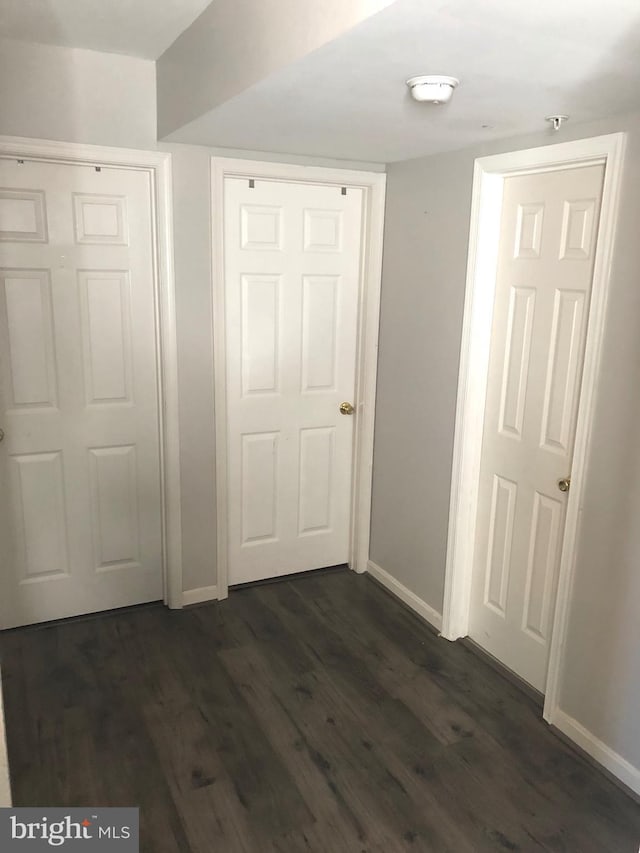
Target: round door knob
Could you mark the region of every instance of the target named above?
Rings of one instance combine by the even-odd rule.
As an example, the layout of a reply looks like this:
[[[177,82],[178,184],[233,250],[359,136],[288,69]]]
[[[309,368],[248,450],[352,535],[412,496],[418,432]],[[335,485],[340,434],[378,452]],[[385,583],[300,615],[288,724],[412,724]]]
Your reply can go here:
[[[1,427],[0,429],[0,442],[4,439],[5,435],[4,431]]]
[[[345,401],[340,404],[339,409],[341,414],[346,415],[351,415],[355,412],[354,407],[351,403]]]
[[[570,488],[570,484],[571,482],[570,478],[560,478],[557,483],[559,490],[563,492],[568,492]]]

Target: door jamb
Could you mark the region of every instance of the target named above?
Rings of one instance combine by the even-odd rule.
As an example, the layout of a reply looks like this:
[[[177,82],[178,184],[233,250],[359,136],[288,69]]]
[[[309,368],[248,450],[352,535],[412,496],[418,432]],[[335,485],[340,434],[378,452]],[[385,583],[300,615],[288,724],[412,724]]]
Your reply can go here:
[[[213,276],[212,323],[214,342],[214,388],[216,445],[215,462],[217,521],[217,597],[222,600],[228,596],[228,503],[225,309],[224,288],[224,177],[262,178],[268,180],[363,188],[364,201],[363,234],[359,303],[357,356],[356,369],[354,466],[349,564],[358,574],[366,571],[369,551],[376,382],[386,175],[382,173],[216,157],[211,159],[212,268]]]
[[[551,724],[558,712],[558,698],[567,634],[569,611],[573,584],[576,542],[584,498],[585,474],[591,429],[593,423],[618,210],[626,133],[612,134],[476,159],[474,167],[469,247],[456,416],[445,583],[442,636],[452,641],[468,634],[482,437],[496,275],[503,186],[507,176],[556,170],[602,163],[605,168],[585,353],[575,438],[571,489],[568,500],[545,692],[544,719]]]
[[[158,382],[158,418],[160,446],[161,503],[164,601],[171,609],[183,607],[178,398],[178,384],[172,205],[172,177],[171,154],[162,152],[108,147],[20,137],[0,136],[0,154],[3,158],[12,157],[56,163],[86,164],[127,168],[150,173],[153,238],[156,345],[156,363]]]

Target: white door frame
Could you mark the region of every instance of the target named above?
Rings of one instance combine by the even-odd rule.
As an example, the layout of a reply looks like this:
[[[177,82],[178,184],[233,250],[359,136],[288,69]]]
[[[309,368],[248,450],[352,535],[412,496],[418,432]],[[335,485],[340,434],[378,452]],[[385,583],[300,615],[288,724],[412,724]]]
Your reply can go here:
[[[366,571],[369,552],[375,403],[386,174],[379,173],[226,158],[212,157],[211,178],[212,217],[213,285],[214,385],[216,452],[217,554],[217,597],[222,600],[228,596],[228,470],[225,309],[224,286],[224,179],[229,176],[313,184],[363,188],[364,198],[363,238],[359,303],[355,402],[355,436],[353,461],[352,518],[349,552],[349,564],[358,574]]]
[[[575,547],[584,496],[584,476],[595,405],[622,173],[625,133],[608,135],[480,158],[475,161],[473,184],[470,232],[454,445],[442,633],[446,639],[455,640],[468,634],[483,425],[484,419],[504,179],[509,176],[599,164],[604,164],[605,170],[586,343],[563,545],[561,553],[558,588],[545,692],[544,718],[552,723],[557,704],[574,572]]]
[[[172,184],[171,155],[167,153],[107,147],[27,138],[0,136],[0,156],[54,163],[89,164],[96,166],[112,166],[146,172],[150,175],[153,241],[156,342],[156,359],[158,383],[162,529],[164,601],[171,608],[183,607],[178,401],[178,384],[175,297],[173,258]]]

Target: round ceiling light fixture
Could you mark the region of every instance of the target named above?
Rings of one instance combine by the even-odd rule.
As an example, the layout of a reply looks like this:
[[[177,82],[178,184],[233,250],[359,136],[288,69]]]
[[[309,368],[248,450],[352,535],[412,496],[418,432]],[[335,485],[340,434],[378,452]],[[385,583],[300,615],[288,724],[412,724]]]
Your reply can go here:
[[[409,78],[406,83],[414,100],[421,102],[427,102],[435,104],[439,104],[446,103],[450,100],[454,90],[459,84],[459,80],[453,77],[438,75],[423,75]]]

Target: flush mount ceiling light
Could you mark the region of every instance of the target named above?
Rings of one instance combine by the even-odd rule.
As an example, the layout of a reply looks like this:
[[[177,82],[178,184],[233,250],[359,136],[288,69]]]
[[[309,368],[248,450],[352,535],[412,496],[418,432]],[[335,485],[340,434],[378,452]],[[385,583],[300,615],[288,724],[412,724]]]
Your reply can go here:
[[[418,102],[427,102],[435,104],[439,104],[446,103],[450,100],[454,90],[459,84],[459,80],[453,77],[438,75],[425,75],[413,77],[407,80],[406,84],[409,88],[411,96]]]

